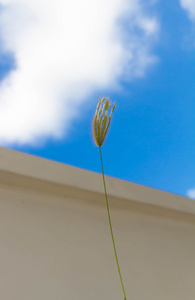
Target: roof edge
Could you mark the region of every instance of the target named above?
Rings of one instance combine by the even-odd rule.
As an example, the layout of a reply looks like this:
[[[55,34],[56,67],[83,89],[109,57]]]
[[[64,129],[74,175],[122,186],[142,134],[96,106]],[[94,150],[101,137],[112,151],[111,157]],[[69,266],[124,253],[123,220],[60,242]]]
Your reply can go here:
[[[9,149],[0,147],[0,183],[18,186],[23,185],[23,187],[37,189],[41,189],[45,191],[49,191],[56,193],[59,188],[62,192],[63,188],[70,192],[70,190],[81,191],[87,191],[91,194],[103,194],[102,177],[100,174],[82,169],[65,164],[60,163]],[[126,181],[111,177],[106,176],[107,191],[109,196],[119,200],[119,199],[123,199],[146,205],[151,205],[157,207],[181,212],[195,215],[195,201],[189,198],[162,191]]]

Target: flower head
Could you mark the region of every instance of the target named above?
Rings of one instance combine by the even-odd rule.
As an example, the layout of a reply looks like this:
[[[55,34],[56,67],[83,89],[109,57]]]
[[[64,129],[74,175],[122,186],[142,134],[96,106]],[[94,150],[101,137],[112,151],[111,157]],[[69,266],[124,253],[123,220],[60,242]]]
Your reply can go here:
[[[108,111],[111,106],[112,106],[109,102],[108,98],[98,98],[99,102],[98,102],[95,114],[93,121],[93,132],[94,140],[97,146],[100,147],[101,147],[105,139],[108,129],[110,125],[112,114],[115,108],[115,106],[114,104],[112,108],[111,111],[109,118],[108,115]]]

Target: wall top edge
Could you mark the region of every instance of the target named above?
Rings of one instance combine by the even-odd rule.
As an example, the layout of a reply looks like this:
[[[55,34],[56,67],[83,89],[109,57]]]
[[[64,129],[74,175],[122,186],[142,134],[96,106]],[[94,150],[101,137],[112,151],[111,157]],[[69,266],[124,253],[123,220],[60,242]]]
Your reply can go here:
[[[1,147],[0,148],[0,183],[5,183],[5,177],[8,184],[9,184],[9,176],[3,176],[4,173],[9,174],[13,174],[16,176],[22,176],[32,180],[47,182],[49,184],[51,183],[62,186],[67,186],[72,189],[77,189],[88,191],[91,193],[98,193],[103,194],[102,176],[100,174],[75,167],[69,165],[56,162],[42,158],[20,152]],[[109,195],[120,201],[120,198],[144,204],[152,205],[181,212],[192,214],[195,214],[195,201],[186,197],[181,196],[162,191],[112,177],[106,176],[107,191]]]

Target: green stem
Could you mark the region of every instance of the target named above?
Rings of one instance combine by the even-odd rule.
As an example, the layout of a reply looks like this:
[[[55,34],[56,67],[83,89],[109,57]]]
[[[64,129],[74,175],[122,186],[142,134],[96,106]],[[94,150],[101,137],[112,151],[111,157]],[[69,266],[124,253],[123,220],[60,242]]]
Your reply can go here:
[[[101,151],[101,147],[99,147],[100,156],[102,172],[104,188],[106,201],[107,210],[109,222],[110,229],[112,240],[114,251],[116,262],[118,270],[119,275],[122,288],[124,296],[124,300],[126,300],[126,296],[123,283],[121,274],[118,261],[116,249],[114,239],[113,232],[112,228],[110,215],[108,203],[106,187],[104,172],[103,167],[103,163]]]

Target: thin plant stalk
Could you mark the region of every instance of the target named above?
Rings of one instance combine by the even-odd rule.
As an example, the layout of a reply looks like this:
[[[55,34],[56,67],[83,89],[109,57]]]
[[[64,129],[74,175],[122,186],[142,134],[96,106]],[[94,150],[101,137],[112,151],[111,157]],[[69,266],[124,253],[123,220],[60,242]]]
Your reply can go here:
[[[126,296],[124,287],[120,270],[117,254],[114,238],[113,233],[112,227],[110,214],[109,209],[107,194],[106,187],[104,172],[103,167],[103,163],[101,151],[101,146],[99,146],[100,159],[101,163],[102,175],[103,179],[104,189],[106,201],[107,210],[109,222],[110,229],[112,240],[114,252],[117,266],[120,280],[124,296],[124,300],[126,300]]]
[[[112,106],[108,99],[109,98],[99,98],[92,126],[93,130],[93,134],[95,143],[99,148],[100,157],[102,172],[104,188],[108,216],[110,229],[112,240],[115,257],[119,275],[120,280],[124,296],[124,300],[126,300],[126,296],[124,287],[120,270],[117,255],[114,239],[109,209],[107,195],[105,179],[103,167],[103,163],[101,151],[101,147],[103,144],[107,134],[110,124],[112,115],[115,108],[115,103],[111,109],[110,115],[108,115],[109,109]]]

